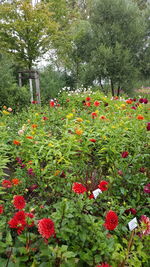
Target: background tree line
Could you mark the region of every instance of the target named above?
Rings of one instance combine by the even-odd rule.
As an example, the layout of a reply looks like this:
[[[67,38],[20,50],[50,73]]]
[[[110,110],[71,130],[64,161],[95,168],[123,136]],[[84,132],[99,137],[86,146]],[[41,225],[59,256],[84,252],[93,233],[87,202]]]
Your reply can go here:
[[[76,88],[82,85],[86,87],[97,84],[102,91],[110,90],[112,95],[119,94],[121,89],[128,93],[135,87],[137,80],[148,80],[150,75],[150,5],[148,0],[61,0],[44,0],[33,6],[30,0],[22,0],[6,1],[4,0],[0,2],[0,40],[1,44],[0,51],[0,60],[1,64],[0,71],[0,94],[2,95],[0,104],[13,104],[20,103],[20,99],[24,97],[24,101],[28,103],[29,99],[25,81],[24,88],[18,88],[17,81],[17,71],[23,69],[34,69],[39,61],[45,53],[49,62],[48,66],[40,70],[41,74],[41,86],[43,101],[55,96],[60,88],[64,86],[69,86],[72,88]]]

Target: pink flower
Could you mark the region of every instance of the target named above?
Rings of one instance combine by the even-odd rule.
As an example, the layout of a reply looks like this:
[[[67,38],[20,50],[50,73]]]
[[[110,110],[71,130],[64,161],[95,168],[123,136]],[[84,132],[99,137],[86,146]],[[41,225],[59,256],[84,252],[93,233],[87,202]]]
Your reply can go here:
[[[144,186],[144,192],[146,193],[150,193],[150,184],[148,184]]]
[[[142,234],[145,235],[149,235],[150,233],[150,221],[149,217],[148,217],[144,215],[142,215],[140,219]]]

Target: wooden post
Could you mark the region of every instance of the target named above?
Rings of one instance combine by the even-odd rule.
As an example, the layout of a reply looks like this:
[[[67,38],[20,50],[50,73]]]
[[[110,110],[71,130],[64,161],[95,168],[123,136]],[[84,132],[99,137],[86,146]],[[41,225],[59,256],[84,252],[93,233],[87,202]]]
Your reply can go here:
[[[33,79],[29,78],[30,92],[31,97],[30,100],[32,104],[33,98],[33,91],[32,80]]]
[[[22,77],[20,72],[19,75],[19,86],[22,87]]]
[[[40,90],[39,76],[38,72],[36,70],[35,72],[34,76],[35,74],[35,79],[36,93],[38,103],[41,104]]]

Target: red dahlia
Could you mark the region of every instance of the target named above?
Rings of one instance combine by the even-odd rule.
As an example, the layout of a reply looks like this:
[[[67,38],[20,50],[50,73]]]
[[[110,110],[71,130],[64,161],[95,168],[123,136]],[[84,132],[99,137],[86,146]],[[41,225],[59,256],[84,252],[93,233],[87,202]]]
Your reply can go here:
[[[20,211],[16,213],[15,214],[14,216],[8,223],[11,229],[12,228],[13,228],[17,230],[18,235],[20,235],[24,229],[26,225],[25,216],[25,215],[24,211]]]
[[[15,208],[21,210],[25,207],[26,203],[24,197],[22,196],[17,195],[15,196],[14,196],[13,200],[13,204]]]
[[[102,191],[107,191],[108,189],[107,184],[108,186],[108,182],[103,180],[103,182],[102,180],[98,186],[98,188]]]
[[[80,194],[82,194],[87,191],[86,187],[80,183],[75,182],[73,185],[72,189],[75,193]]]
[[[113,211],[111,210],[106,214],[105,223],[104,225],[107,230],[113,230],[117,227],[118,223],[118,217],[116,213]]]
[[[4,210],[3,206],[1,204],[0,206],[0,214],[2,214]]]
[[[95,101],[94,104],[94,106],[98,107],[100,104],[100,102],[99,101]]]
[[[129,152],[127,151],[123,151],[121,155],[123,159],[124,158],[127,158],[129,154]]]
[[[38,230],[40,234],[41,234],[43,238],[47,238],[47,239],[54,235],[55,233],[54,223],[51,219],[47,218],[42,218],[44,219],[39,220],[38,225]]]
[[[2,186],[5,188],[11,188],[12,187],[12,183],[8,180],[3,180],[2,182]]]

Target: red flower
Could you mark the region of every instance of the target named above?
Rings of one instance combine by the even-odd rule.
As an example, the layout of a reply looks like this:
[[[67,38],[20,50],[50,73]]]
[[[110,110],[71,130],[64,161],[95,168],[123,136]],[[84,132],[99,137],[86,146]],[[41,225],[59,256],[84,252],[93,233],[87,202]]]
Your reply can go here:
[[[6,188],[11,188],[12,187],[12,183],[8,180],[3,180],[2,182],[2,186]]]
[[[97,113],[96,112],[92,112],[91,115],[93,119],[96,117],[97,117]]]
[[[100,104],[100,102],[99,101],[95,101],[94,104],[94,106],[98,107]]]
[[[14,195],[13,202],[14,207],[20,210],[24,208],[26,204],[25,200],[23,196],[16,195],[15,197]]]
[[[19,146],[21,144],[20,141],[16,140],[13,140],[13,144]]]
[[[131,214],[135,215],[137,213],[136,209],[132,208],[128,209],[126,209],[125,212],[127,215],[131,213]]]
[[[148,122],[147,125],[147,131],[150,131],[150,122]]]
[[[91,103],[90,102],[86,102],[85,105],[89,107],[91,106]]]
[[[94,199],[94,196],[92,192],[89,196],[89,199]]]
[[[148,103],[148,99],[144,98],[143,101],[144,104],[147,104]]]
[[[80,194],[82,194],[87,191],[86,187],[84,186],[80,183],[75,182],[73,185],[72,189],[75,193]]]
[[[52,99],[49,103],[50,107],[54,107],[55,103]]]
[[[20,211],[16,213],[15,214],[14,216],[8,223],[11,229],[12,228],[13,228],[17,230],[18,235],[20,235],[24,229],[26,225],[25,217],[25,213],[24,211]]]
[[[127,158],[129,154],[129,152],[127,151],[123,151],[121,155],[123,159],[124,158]]]
[[[98,186],[98,188],[102,191],[107,191],[108,189],[107,184],[108,186],[108,182],[103,180],[103,182],[102,180]]]
[[[44,121],[49,119],[45,116],[42,117],[42,118]]]
[[[106,263],[102,263],[101,265],[97,265],[96,267],[113,267],[111,266],[110,265]]]
[[[86,97],[86,101],[90,101],[92,99],[90,97]]]
[[[44,219],[39,220],[38,225],[38,230],[40,234],[41,234],[43,238],[47,238],[47,239],[54,235],[55,233],[54,223],[51,219],[47,218],[42,218]]]
[[[110,210],[106,215],[104,227],[108,230],[113,230],[117,227],[118,223],[118,217],[116,213],[114,211]]]
[[[94,142],[95,144],[96,140],[97,139],[91,138],[93,139],[89,139],[89,141]]]
[[[144,120],[144,118],[140,113],[137,117],[138,120]]]
[[[143,100],[145,99],[141,98],[139,100],[140,103],[143,103]]]
[[[1,204],[0,206],[0,214],[2,214],[4,210],[3,206]]]

